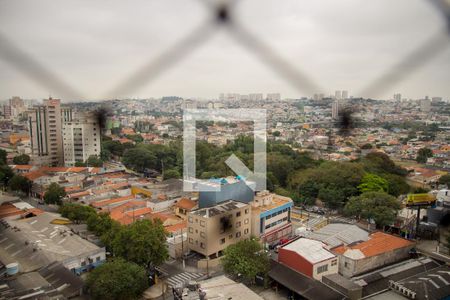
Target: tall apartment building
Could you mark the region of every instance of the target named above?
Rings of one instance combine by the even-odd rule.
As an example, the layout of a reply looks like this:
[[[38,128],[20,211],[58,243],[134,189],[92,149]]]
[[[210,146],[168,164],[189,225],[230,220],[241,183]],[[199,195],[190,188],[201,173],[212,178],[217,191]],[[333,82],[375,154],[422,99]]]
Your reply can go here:
[[[280,93],[268,93],[267,96],[267,100],[272,101],[279,101],[281,100],[281,96]]]
[[[69,108],[62,108],[62,114],[63,122],[62,129],[64,156],[64,164],[67,166],[74,166],[76,162],[85,162],[91,155],[100,156],[101,146],[100,131],[100,127],[95,117],[92,113],[88,113],[76,112]]]
[[[342,95],[340,90],[336,90],[335,93],[335,99],[338,100],[342,99]]]
[[[44,166],[55,166],[62,165],[64,161],[62,137],[61,132],[61,114],[60,99],[54,99],[50,98],[43,101],[43,105],[34,106],[28,114],[28,123],[29,127],[31,148],[32,150],[31,157],[33,164]]]
[[[339,107],[340,103],[338,102],[340,102],[337,98],[332,104],[332,118],[334,119],[338,119],[339,115]]]
[[[431,108],[431,101],[428,96],[424,98],[426,99],[421,99],[420,102],[420,111],[423,112],[427,113],[430,112]]]
[[[400,93],[395,93],[393,97],[394,101],[399,102],[401,102],[402,96]]]
[[[4,104],[3,107],[3,115],[5,119],[10,119],[12,115],[12,107],[10,105]]]
[[[26,109],[24,102],[20,97],[16,96],[15,96],[10,99],[8,104],[3,105],[3,114],[6,120],[7,119],[14,118],[25,111]]]
[[[188,248],[209,258],[216,258],[222,256],[224,249],[228,246],[236,243],[239,241],[250,238],[251,232],[251,206],[245,203],[229,200],[211,207],[199,209],[188,213]]]
[[[342,90],[342,99],[348,99],[349,98],[348,91],[346,90]]]

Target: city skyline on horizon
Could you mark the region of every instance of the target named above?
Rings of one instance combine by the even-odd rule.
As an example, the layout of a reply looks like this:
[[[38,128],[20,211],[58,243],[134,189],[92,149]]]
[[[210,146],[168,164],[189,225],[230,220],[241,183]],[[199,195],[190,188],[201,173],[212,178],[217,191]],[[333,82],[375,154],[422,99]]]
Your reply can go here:
[[[105,94],[144,64],[156,58],[188,35],[209,16],[209,11],[196,2],[154,3],[139,2],[132,6],[117,1],[108,6],[81,1],[66,1],[58,3],[44,1],[37,3],[30,2],[2,1],[0,5],[2,34],[71,86],[86,99],[99,100],[107,98]],[[322,86],[344,87],[357,95],[368,85],[443,28],[444,20],[435,8],[421,1],[399,1],[392,3],[385,0],[371,3],[359,0],[351,0],[341,3],[325,0],[318,3],[299,3],[291,1],[276,4],[270,1],[244,1],[230,12],[242,25],[272,48],[274,52]],[[215,35],[140,89],[113,98],[146,98],[150,95],[179,95],[185,98],[216,98],[218,94],[226,90],[247,92],[256,91],[267,93],[278,91],[287,98],[311,97],[311,91],[302,91],[296,88],[267,65],[261,62],[256,54],[248,51],[225,30],[219,28]],[[371,95],[360,95],[365,98],[386,99],[399,91],[406,98],[420,99],[426,95],[450,98],[450,88],[448,84],[450,64],[450,51],[447,49],[393,87]],[[35,83],[0,56],[0,97],[7,98],[17,94],[25,98],[38,94],[50,94],[69,102],[72,98]],[[53,18],[41,18],[50,14]]]

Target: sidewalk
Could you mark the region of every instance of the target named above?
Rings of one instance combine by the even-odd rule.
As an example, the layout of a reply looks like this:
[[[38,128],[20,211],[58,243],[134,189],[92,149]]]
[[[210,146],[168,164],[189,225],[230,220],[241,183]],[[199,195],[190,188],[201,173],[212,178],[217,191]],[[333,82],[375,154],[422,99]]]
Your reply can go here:
[[[166,292],[167,290],[167,288],[163,281],[161,281],[147,289],[142,295],[144,299],[156,299],[162,296],[163,295],[163,291]]]

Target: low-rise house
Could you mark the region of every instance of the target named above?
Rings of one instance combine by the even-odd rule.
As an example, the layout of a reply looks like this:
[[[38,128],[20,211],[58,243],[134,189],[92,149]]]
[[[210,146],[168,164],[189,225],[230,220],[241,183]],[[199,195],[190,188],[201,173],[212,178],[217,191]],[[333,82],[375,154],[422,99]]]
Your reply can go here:
[[[198,208],[198,204],[197,201],[194,201],[188,198],[182,198],[179,200],[173,205],[175,214],[179,217],[186,220],[187,218],[187,214],[192,211]]]
[[[345,246],[344,245],[331,249],[335,254],[339,256],[339,272],[345,277],[349,278],[389,264],[403,260],[409,257],[410,250],[414,247],[414,243],[405,239],[381,232],[375,232],[369,236],[368,240]]]
[[[316,280],[321,280],[322,276],[332,274],[338,273],[338,257],[327,249],[325,244],[319,241],[305,238],[300,238],[287,244],[279,249],[278,257],[278,261],[292,269]]]

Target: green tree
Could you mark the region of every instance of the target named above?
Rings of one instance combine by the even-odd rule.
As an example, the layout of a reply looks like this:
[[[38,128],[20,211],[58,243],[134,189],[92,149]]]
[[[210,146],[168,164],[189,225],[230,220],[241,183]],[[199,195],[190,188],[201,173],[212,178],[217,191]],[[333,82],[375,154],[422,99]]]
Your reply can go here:
[[[7,152],[5,150],[1,149],[0,150],[0,165],[2,165],[3,163],[3,165],[7,163]]]
[[[243,240],[226,248],[224,252],[224,256],[222,259],[222,263],[224,271],[235,276],[240,275],[245,279],[253,283],[256,275],[266,274],[270,267],[268,254],[263,249],[260,243],[255,239],[251,239],[249,240]]]
[[[45,203],[50,204],[55,204],[60,205],[62,204],[62,200],[66,195],[66,193],[63,187],[62,187],[56,183],[51,183],[47,189],[44,195],[44,199]]]
[[[22,155],[15,156],[13,159],[13,163],[16,165],[26,165],[28,164],[30,160],[30,156],[29,156],[25,154],[20,154]]]
[[[322,163],[319,167],[311,168],[291,173],[288,180],[290,189],[295,191],[299,196],[299,200],[309,203],[313,203],[320,194],[326,205],[332,208],[338,208],[343,206],[349,197],[359,194],[357,187],[365,173],[361,164],[352,162],[334,162],[330,161]]]
[[[168,251],[166,243],[166,233],[162,224],[159,220],[155,221],[145,219],[143,220],[139,220],[127,226],[122,226],[118,232],[114,236],[112,242],[112,250],[115,256],[120,256],[129,261],[131,261],[143,266],[154,265],[159,265],[165,261],[168,257]]]
[[[86,161],[86,165],[90,167],[103,167],[103,161],[96,155],[90,155]]]
[[[358,190],[363,193],[365,192],[378,191],[383,192],[387,192],[389,186],[387,180],[375,174],[370,173],[366,173],[363,177],[359,186],[358,184]]]
[[[387,180],[388,184],[388,188],[387,192],[391,195],[396,197],[409,193],[409,192],[411,188],[407,183],[404,177],[399,175],[393,174],[386,174],[382,176]]]
[[[126,167],[134,170],[138,172],[143,172],[147,168],[155,168],[157,161],[156,157],[150,150],[140,147],[135,148],[127,150],[124,155],[122,161]]]
[[[126,135],[126,139],[127,138],[135,142],[135,143],[139,143],[143,142],[143,137],[139,134],[135,134],[131,135]]]
[[[425,147],[420,149],[419,150],[416,157],[416,161],[420,163],[426,163],[428,158],[433,157],[433,154],[431,149]]]
[[[75,163],[75,167],[86,167],[86,163],[85,163],[81,161],[76,161]]]
[[[96,215],[96,213],[95,209],[89,206],[83,205],[76,203],[66,203],[59,207],[59,213],[64,217],[69,219],[77,224],[82,223],[80,222],[86,223],[89,218],[92,215]]]
[[[9,180],[8,185],[9,189],[13,191],[20,191],[27,195],[29,195],[31,191],[32,183],[29,179],[23,176],[19,175],[15,175]]]
[[[384,192],[377,192],[374,191],[370,192],[366,192],[358,196],[351,197],[344,208],[344,213],[347,215],[367,219],[373,219],[378,227],[382,228],[386,225],[390,225],[395,221],[398,211],[401,207],[400,202],[394,197]]]
[[[447,188],[450,188],[450,174],[444,174],[446,175],[442,175],[439,179],[439,184],[446,185],[447,185]]]
[[[86,285],[90,296],[94,299],[109,299],[113,300],[134,299],[139,299],[141,295],[148,287],[148,283],[145,268],[136,264],[119,258],[104,264],[96,268],[88,274]]]
[[[362,144],[361,149],[363,149],[368,150],[373,148],[372,144],[368,143],[367,143],[363,145]]]
[[[180,172],[178,170],[174,169],[169,169],[164,171],[163,176],[164,180],[170,179],[173,178],[180,178],[181,176]]]
[[[6,187],[7,186],[9,181],[14,175],[14,173],[11,168],[7,165],[1,165],[0,163],[0,186]]]
[[[371,152],[364,157],[361,161],[362,165],[367,172],[376,174],[381,176],[381,175],[386,173],[399,175],[403,176],[407,175],[407,171],[403,168],[398,166],[391,160],[387,154],[379,152]]]

